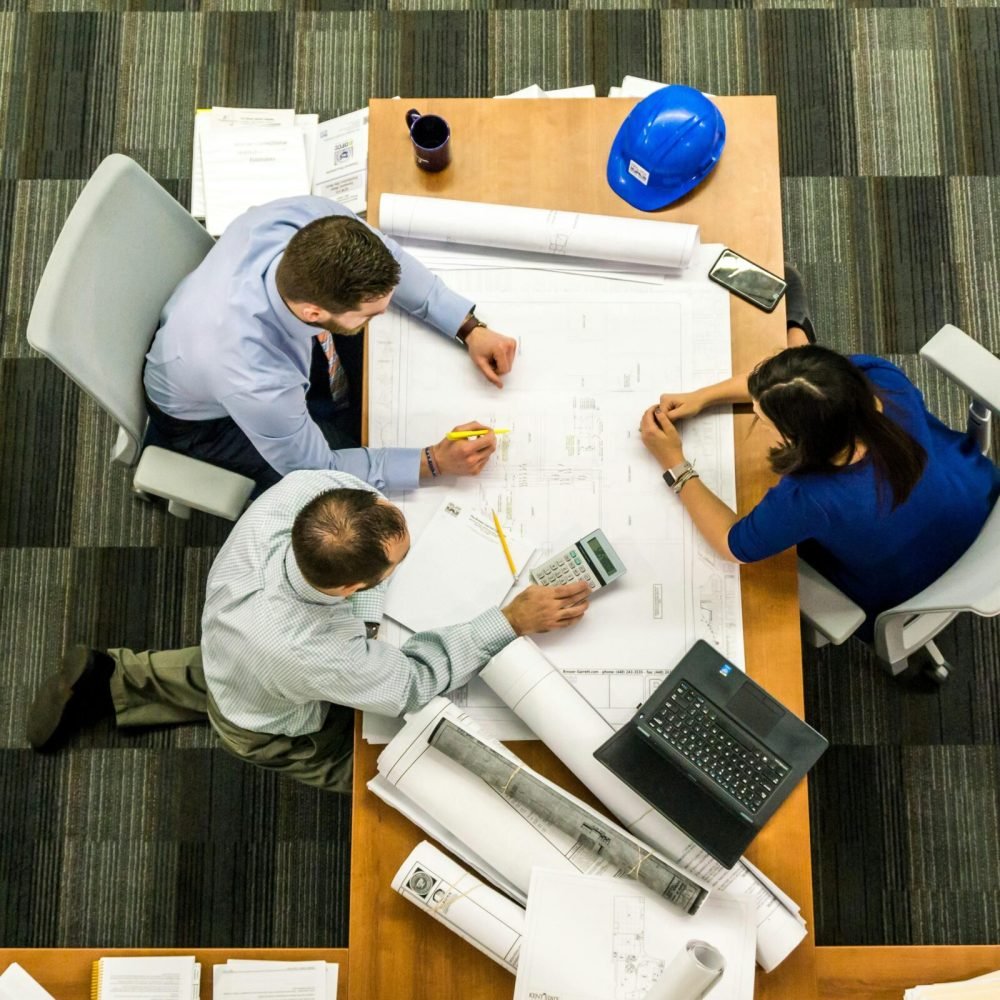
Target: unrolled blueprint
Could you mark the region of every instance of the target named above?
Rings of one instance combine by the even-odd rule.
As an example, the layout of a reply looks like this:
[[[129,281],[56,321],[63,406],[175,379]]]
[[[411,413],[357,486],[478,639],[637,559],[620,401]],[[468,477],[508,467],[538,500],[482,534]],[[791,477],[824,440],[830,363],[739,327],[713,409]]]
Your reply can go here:
[[[692,938],[708,942],[725,955],[725,971],[710,995],[713,1000],[752,1000],[754,989],[754,923],[751,903],[740,897],[712,897],[694,917],[683,915],[666,905],[639,883],[585,877],[577,873],[537,868],[532,874],[524,938],[513,1000],[546,997],[556,1000],[643,1000],[675,954]]]
[[[642,445],[638,430],[641,413],[665,391],[686,391],[730,376],[729,296],[704,276],[720,248],[703,245],[683,278],[660,274],[655,278],[542,269],[461,265],[477,255],[466,247],[449,267],[441,244],[431,255],[451,287],[477,302],[477,312],[494,329],[518,339],[518,354],[501,392],[488,385],[456,343],[429,333],[419,322],[394,309],[369,326],[369,443],[373,446],[423,446],[470,419],[510,428],[480,477],[452,479],[444,488],[522,528],[537,545],[535,563],[600,525],[625,562],[627,575],[594,598],[589,613],[577,627],[538,638],[545,654],[614,726],[624,723],[698,637],[709,641],[739,665],[744,662],[738,566],[716,557],[661,479],[661,470]],[[735,508],[733,426],[728,409],[700,415],[682,426],[685,450],[707,485]],[[478,684],[457,697],[465,709],[501,738],[524,738],[525,729]],[[430,487],[392,498],[403,508],[415,539],[441,502],[441,490]]]

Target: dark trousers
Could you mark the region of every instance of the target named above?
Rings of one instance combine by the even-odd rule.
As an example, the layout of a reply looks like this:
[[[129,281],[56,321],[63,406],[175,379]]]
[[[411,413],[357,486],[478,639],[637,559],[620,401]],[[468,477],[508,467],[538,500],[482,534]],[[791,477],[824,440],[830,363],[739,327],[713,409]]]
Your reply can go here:
[[[282,476],[264,458],[235,421],[229,416],[202,420],[185,420],[168,415],[158,408],[146,395],[146,404],[150,421],[144,444],[154,445],[185,454],[251,478],[257,483],[254,497],[279,481]],[[309,389],[306,396],[307,409],[332,449],[359,447],[361,433],[361,403],[363,379],[363,334],[334,337],[335,346],[346,374],[349,388],[349,406],[334,410],[330,392],[327,358],[314,340]]]

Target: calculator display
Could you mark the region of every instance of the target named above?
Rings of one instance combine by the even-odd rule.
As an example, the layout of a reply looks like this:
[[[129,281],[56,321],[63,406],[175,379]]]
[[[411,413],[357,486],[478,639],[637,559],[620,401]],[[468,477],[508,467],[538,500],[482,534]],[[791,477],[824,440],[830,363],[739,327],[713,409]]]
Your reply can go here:
[[[609,574],[614,574],[616,570],[616,566],[596,539],[589,539],[586,544],[601,564]]]

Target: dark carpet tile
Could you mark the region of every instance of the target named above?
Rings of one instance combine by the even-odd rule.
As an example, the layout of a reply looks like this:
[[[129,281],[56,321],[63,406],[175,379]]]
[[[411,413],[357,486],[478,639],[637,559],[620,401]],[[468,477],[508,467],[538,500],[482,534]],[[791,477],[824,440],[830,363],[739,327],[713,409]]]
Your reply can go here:
[[[120,16],[104,12],[91,12],[66,15],[50,13],[33,14],[30,18],[24,66],[30,75],[22,119],[20,176],[24,178],[81,178],[89,176],[108,150],[113,149],[117,117],[115,101],[119,60]]]
[[[75,418],[79,392],[48,361],[37,359],[0,361],[0,463],[7,485],[17,483],[17,490],[6,490],[0,509],[0,546],[56,546],[69,544],[73,498],[72,472],[75,453]]]
[[[293,80],[295,14],[289,11],[259,12],[229,12],[213,11],[202,15],[202,46],[195,106],[288,108],[294,105]]]

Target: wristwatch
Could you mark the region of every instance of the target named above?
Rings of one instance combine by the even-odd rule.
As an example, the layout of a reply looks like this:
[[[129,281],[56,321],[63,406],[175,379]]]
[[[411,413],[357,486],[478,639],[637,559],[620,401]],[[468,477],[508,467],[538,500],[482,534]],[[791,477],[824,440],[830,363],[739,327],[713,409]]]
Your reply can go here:
[[[684,484],[690,479],[698,476],[697,472],[689,461],[685,460],[677,465],[669,469],[663,473],[663,478],[665,482],[675,493],[679,493]]]
[[[370,640],[373,640],[378,638],[380,627],[380,623],[376,622],[365,622],[366,638]]]
[[[475,316],[474,312],[470,311],[467,317],[463,322],[456,334],[456,339],[465,344],[470,334],[476,329],[480,327],[486,327],[487,324]]]

